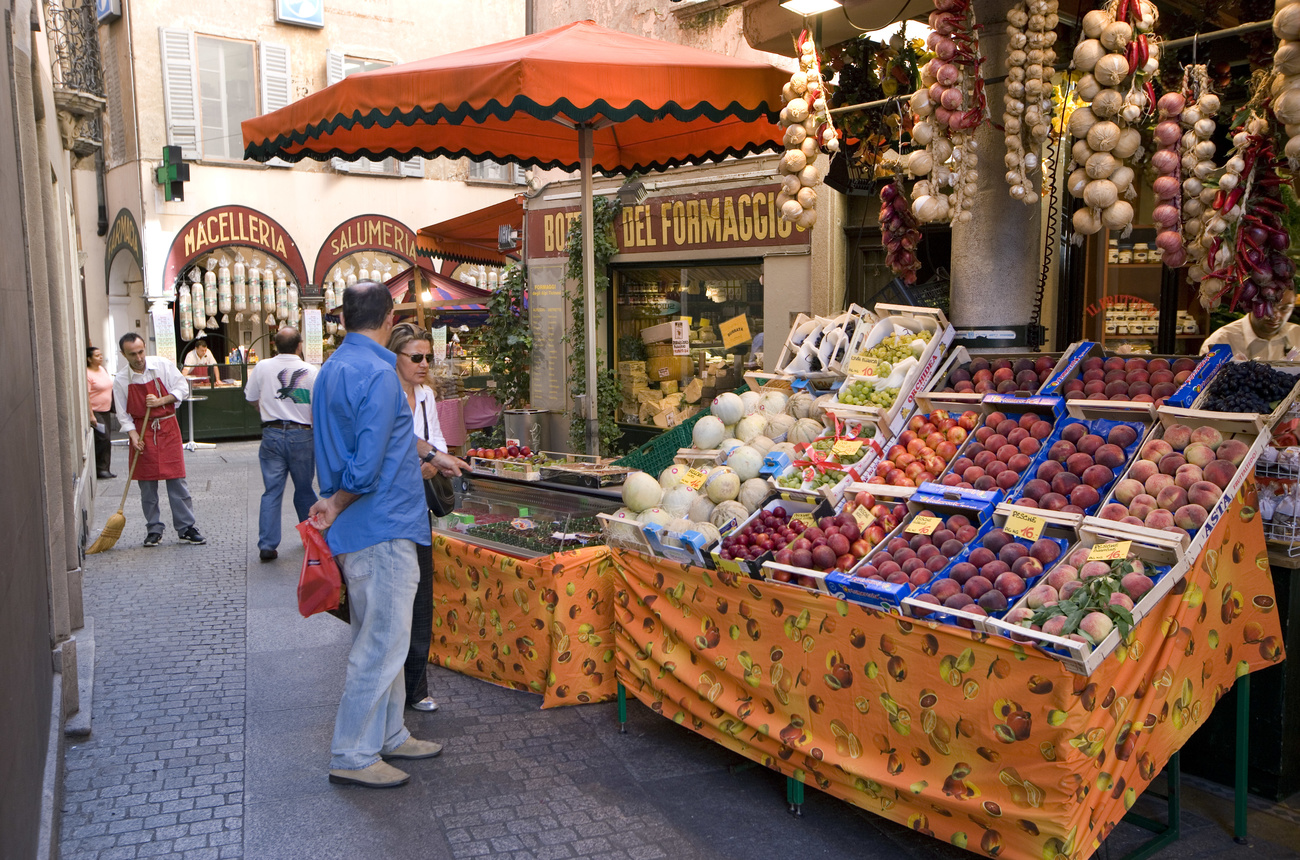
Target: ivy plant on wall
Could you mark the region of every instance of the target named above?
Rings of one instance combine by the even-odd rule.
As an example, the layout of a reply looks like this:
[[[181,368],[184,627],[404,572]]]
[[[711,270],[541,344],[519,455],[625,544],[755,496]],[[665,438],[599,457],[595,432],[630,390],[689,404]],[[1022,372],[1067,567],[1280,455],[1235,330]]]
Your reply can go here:
[[[530,403],[531,367],[533,343],[526,301],[527,280],[526,267],[512,264],[506,271],[502,281],[487,302],[488,320],[481,330],[482,353],[491,364],[491,376],[495,383],[496,398],[504,409],[526,408]]]
[[[564,297],[569,309],[570,324],[563,339],[570,356],[570,383],[575,402],[570,425],[570,444],[574,451],[586,451],[585,418],[576,407],[576,397],[587,392],[585,322],[586,309],[583,293],[582,224],[580,217],[571,222],[566,244],[568,256]],[[601,298],[609,289],[608,264],[617,249],[612,230],[613,221],[620,204],[615,200],[595,196],[593,200],[596,311],[598,320],[602,309]],[[603,350],[597,349],[597,408],[601,454],[610,456],[621,433],[616,418],[621,399],[621,391],[615,369],[607,365]]]

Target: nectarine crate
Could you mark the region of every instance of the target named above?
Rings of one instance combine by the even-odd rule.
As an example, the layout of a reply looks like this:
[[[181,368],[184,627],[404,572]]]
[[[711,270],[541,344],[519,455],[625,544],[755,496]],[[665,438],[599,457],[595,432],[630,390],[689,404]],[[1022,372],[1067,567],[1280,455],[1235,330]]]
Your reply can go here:
[[[925,483],[907,501],[909,514],[884,541],[850,570],[849,575],[857,590],[858,602],[870,602],[898,612],[903,597],[909,596],[920,583],[891,583],[871,577],[878,575],[878,565],[894,559],[893,553],[902,548],[891,549],[890,544],[897,538],[912,544],[922,534],[916,521],[927,510],[945,522],[958,513],[966,517],[977,532],[966,543],[977,541],[992,525],[992,513],[1000,498],[1000,493],[984,492],[946,487],[937,484]],[[945,576],[960,554],[970,548],[964,545],[961,551],[944,557],[946,566],[937,571],[931,570],[932,578]],[[941,526],[930,528],[931,533],[943,530]]]
[[[993,511],[992,520],[950,565],[928,583],[921,586],[902,602],[902,613],[911,617],[926,618],[971,629],[979,629],[979,619],[986,617],[1001,617],[1020,596],[1031,588],[1064,557],[1069,548],[1077,542],[1077,528],[1081,520],[1080,516],[1053,514],[1050,523],[1044,512],[1025,512],[1042,517],[1041,534],[1034,541],[1006,530],[1009,511],[1017,510],[1002,503]],[[942,602],[954,594],[962,593],[971,598],[971,605],[940,608],[924,599],[923,595],[933,595],[936,585],[943,596],[934,595]],[[1020,562],[1020,557],[1030,557],[1032,549],[1047,560],[1035,558],[1036,570]],[[977,577],[988,579],[990,588],[984,589],[982,583],[969,589],[967,584]],[[996,602],[984,595],[995,592],[1003,597]],[[1008,544],[1017,544],[1024,551],[1007,549]],[[1013,565],[1022,565],[1019,571],[1013,570]],[[937,585],[948,579],[950,585]],[[1000,539],[993,537],[1003,529]]]
[[[1013,371],[1012,379],[1013,385],[1017,377],[1013,369],[1026,360],[1035,374],[1035,381],[1032,386],[1016,391],[1003,392],[1026,396],[1041,393],[1048,380],[1062,371],[1071,355],[1070,351],[1045,353],[1014,353],[995,356],[985,355],[972,355],[965,346],[957,345],[951,351],[947,359],[916,398],[918,409],[928,412],[938,409],[968,409],[979,403],[986,393],[999,393],[994,391],[959,391],[954,388],[954,374],[961,372],[969,376],[969,366],[976,361],[994,362],[1009,361],[1008,369]],[[1033,367],[1041,361],[1047,365],[1040,370]]]
[[[1071,416],[1088,418],[1103,402],[1109,411],[1120,410],[1147,414],[1153,421],[1159,405],[1190,406],[1219,367],[1231,358],[1230,350],[1214,348],[1205,357],[1174,356],[1142,356],[1108,353],[1097,343],[1084,341],[1071,351],[1066,365],[1046,382],[1041,393],[1064,395]],[[1158,374],[1158,382],[1152,383],[1149,379]],[[1092,392],[1087,389],[1093,385],[1098,386]],[[1149,369],[1157,361],[1156,370]]]
[[[779,507],[787,512],[787,520],[797,514],[811,515],[815,520],[835,515],[835,507],[824,499],[811,503],[776,496],[768,499],[764,505],[735,527],[729,534],[737,534],[754,522],[765,512],[770,512]],[[713,545],[710,551],[712,567],[746,575],[753,579],[764,579],[762,569],[764,564],[773,560],[776,551],[771,549],[765,551],[752,558],[724,558],[721,543]]]
[[[1039,503],[1049,496],[1064,496],[1065,504],[1080,507],[1085,515],[1094,515],[1099,511],[1115,485],[1139,451],[1151,428],[1151,424],[1129,413],[1130,420],[1121,421],[1099,418],[1084,420],[1071,417],[1063,418],[1041,448],[1044,456],[1033,465],[1022,481],[1008,496],[1009,501],[1025,501],[1048,510],[1053,508]],[[1075,444],[1090,436],[1095,436],[1103,440],[1090,452],[1078,451]],[[1061,463],[1061,469],[1048,478],[1038,477],[1048,460]],[[1120,448],[1119,452],[1105,450],[1106,463],[1099,463],[1093,458],[1109,445]],[[1028,486],[1032,480],[1047,480],[1047,490]],[[1132,436],[1128,444],[1121,445],[1116,441],[1127,436]],[[1079,458],[1077,467],[1071,465],[1070,458]],[[1059,475],[1073,475],[1068,481]],[[1129,434],[1117,428],[1128,428]],[[1061,482],[1059,490],[1053,481]],[[1058,459],[1062,454],[1066,459]]]
[[[1260,416],[1197,412],[1163,406],[1158,413],[1158,421],[1139,451],[1105,501],[1098,517],[1086,519],[1085,524],[1097,527],[1110,527],[1114,518],[1105,516],[1108,504],[1124,504],[1117,494],[1133,489],[1123,485],[1130,479],[1142,484],[1146,494],[1157,498],[1155,508],[1143,511],[1144,530],[1157,535],[1166,529],[1179,528],[1191,537],[1185,548],[1186,555],[1194,558],[1203,548],[1210,534],[1247,478],[1252,474],[1263,450],[1269,443],[1270,433]],[[1194,444],[1204,444],[1213,450],[1195,452],[1191,460],[1205,462],[1201,481],[1196,481],[1194,472],[1184,478],[1186,499],[1170,491],[1162,508],[1159,495],[1170,487],[1179,488],[1177,471],[1187,463],[1186,450]],[[1164,517],[1150,518],[1161,509],[1172,516],[1173,522],[1166,522]],[[1197,500],[1192,500],[1192,489],[1198,483],[1207,483],[1212,486],[1196,487]],[[1225,460],[1229,465],[1211,466],[1217,460]],[[1164,462],[1169,454],[1177,454],[1179,458]],[[1220,490],[1218,497],[1211,500],[1212,490]],[[1167,452],[1154,443],[1170,446]],[[1214,432],[1222,439],[1216,445]],[[1184,522],[1177,522],[1181,510]],[[1132,516],[1132,498],[1128,504]],[[1161,474],[1173,482],[1160,479]]]
[[[859,352],[872,348],[889,336],[930,331],[932,336],[903,378],[894,402],[887,408],[849,404],[840,400],[847,388],[856,381],[866,379],[854,358],[846,362],[847,379],[837,392],[835,401],[828,410],[838,416],[864,418],[875,422],[883,439],[895,435],[900,431],[914,407],[917,393],[923,389],[940,364],[955,335],[955,331],[941,311],[929,308],[887,305],[877,305],[877,313],[887,313],[865,338]]]
[[[1018,423],[1025,414],[1035,414],[1052,423],[1054,429],[1064,413],[1062,399],[1055,396],[1037,396],[1025,398],[1002,395],[985,395],[983,401],[973,410],[979,413],[979,423],[940,475],[936,477],[936,481],[947,486],[954,485],[949,475],[956,476],[959,483],[974,463],[968,453],[974,445],[979,444],[979,431],[986,423],[990,415],[1001,414]],[[1005,463],[1012,471],[1017,481],[1007,488],[997,485],[993,488],[1004,498],[1019,488],[1026,482],[1046,456],[1047,445],[1041,443],[1038,450],[1028,454],[1021,452],[1020,456],[1028,459],[1027,463]],[[971,459],[972,464],[961,463],[964,459]],[[958,474],[957,467],[962,467],[962,472]]]
[[[877,606],[881,605],[881,590],[865,590],[858,581],[845,572],[837,570],[826,572],[777,563],[775,559],[763,563],[762,576],[767,580],[832,595],[840,599]],[[895,508],[901,504],[906,510],[906,501],[916,492],[916,488],[885,486],[875,486],[870,488],[864,484],[859,483],[849,485],[855,487],[854,494],[865,491],[872,493],[878,504]],[[877,546],[886,541],[900,530],[901,526],[894,526],[881,536]],[[892,602],[897,603],[897,597],[906,594],[909,587],[891,586],[898,593]]]
[[[1060,661],[1067,670],[1080,675],[1091,675],[1119,646],[1121,638],[1118,628],[1112,629],[1097,641],[1082,641],[1049,634],[1006,621],[1006,619],[983,618],[982,625],[985,632],[1003,636],[1034,647],[1046,655]],[[1169,542],[1131,543],[1127,547],[1128,557],[1138,558],[1150,574],[1151,588],[1135,602],[1131,613],[1135,626],[1153,610],[1184,576],[1193,559],[1179,557],[1172,538]],[[1070,554],[1089,552],[1098,544],[1111,544],[1128,540],[1123,534],[1109,529],[1092,527],[1086,523],[1080,530],[1080,543]],[[1011,610],[1027,607],[1028,597],[1027,593]]]
[[[1210,396],[1210,388],[1214,381],[1210,379],[1209,384],[1205,385],[1189,408],[1169,407],[1170,414],[1183,415],[1185,424],[1200,415],[1209,414],[1223,416],[1228,418],[1258,415],[1263,424],[1271,429],[1289,412],[1300,394],[1300,386],[1294,385],[1285,397],[1280,400],[1270,413],[1243,413],[1219,412],[1206,409],[1206,403]],[[1274,369],[1295,376],[1300,376],[1300,362],[1264,362]]]
[[[490,459],[479,457],[470,457],[469,461],[472,472],[527,481],[541,481],[542,473],[539,466],[535,463],[520,460],[500,459]]]
[[[991,526],[957,558],[944,574],[933,579],[901,602],[904,615],[980,630],[984,617],[1002,618],[1021,597],[1037,585],[1064,560],[1069,550],[1077,544],[1081,515],[1018,508],[1004,503],[995,509]],[[979,611],[961,607],[939,607],[926,601],[922,595],[933,595],[942,602],[955,593],[963,593],[972,598]],[[1035,557],[1036,572],[1028,562],[1018,572],[1013,565],[1023,564],[1017,559],[1008,562],[1005,558],[1017,553],[1005,549],[1006,543],[1014,543],[1024,548],[1026,557],[1032,557],[1034,548],[1048,560]],[[1013,531],[1026,526],[1015,518],[1022,515],[1041,520],[1039,537],[1031,540]],[[993,587],[978,596],[967,590],[967,583],[977,576],[987,578]],[[998,529],[1004,530],[1007,541],[993,549],[990,539]],[[994,593],[1002,594],[1002,599],[994,601],[983,595]],[[1007,580],[1001,589],[998,585],[1004,575],[1017,578]],[[987,550],[993,557],[980,557],[979,549]],[[936,585],[943,592],[942,596],[935,594]],[[956,585],[937,585],[946,580]],[[986,568],[997,576],[991,577],[985,573]]]

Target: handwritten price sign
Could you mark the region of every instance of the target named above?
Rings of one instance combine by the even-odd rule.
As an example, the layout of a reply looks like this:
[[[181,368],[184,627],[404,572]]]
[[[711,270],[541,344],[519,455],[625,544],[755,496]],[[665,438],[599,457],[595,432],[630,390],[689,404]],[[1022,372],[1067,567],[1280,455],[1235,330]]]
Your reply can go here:
[[[837,440],[832,447],[832,454],[839,456],[851,456],[857,453],[862,447],[864,443],[860,440]]]
[[[852,514],[860,529],[865,529],[875,522],[876,518],[867,508],[859,506],[854,509]]]
[[[877,365],[876,361],[865,356],[858,355],[851,358],[848,363],[848,372],[850,375],[871,376],[877,375]]]
[[[697,492],[703,484],[707,476],[702,472],[693,468],[686,472],[681,481],[682,484]]]
[[[942,524],[942,520],[938,517],[918,516],[911,521],[905,529],[906,533],[929,535],[933,534]]]
[[[1114,541],[1094,545],[1087,556],[1087,561],[1113,561],[1127,558],[1132,541]]]
[[[816,520],[812,513],[796,513],[791,519],[792,522],[796,521],[804,523],[806,526],[811,527],[816,525]]]
[[[1044,519],[1036,515],[1018,510],[1009,513],[1004,528],[1005,533],[1030,541],[1036,541],[1040,536],[1046,524]]]

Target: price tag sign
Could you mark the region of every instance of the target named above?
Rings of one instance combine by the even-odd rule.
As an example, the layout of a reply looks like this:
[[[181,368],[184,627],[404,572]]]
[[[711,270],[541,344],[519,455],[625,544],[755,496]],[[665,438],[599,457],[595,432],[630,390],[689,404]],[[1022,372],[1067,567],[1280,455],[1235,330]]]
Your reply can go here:
[[[864,529],[870,526],[876,521],[876,517],[865,507],[859,506],[853,510],[853,516],[860,529]]]
[[[938,517],[918,516],[913,519],[905,529],[906,533],[929,535],[933,534],[942,524],[942,520]]]
[[[685,320],[676,320],[671,323],[672,331],[672,351],[674,356],[686,356],[690,354],[690,336],[689,321]]]
[[[1043,518],[1028,512],[1014,509],[1008,516],[1004,528],[1005,533],[1030,541],[1036,541],[1041,535],[1046,523]]]
[[[860,355],[856,355],[849,360],[847,370],[850,375],[867,376],[873,376],[877,375],[877,362],[870,358]]]
[[[855,454],[862,448],[863,442],[860,440],[845,440],[841,439],[836,441],[833,445],[831,450],[833,455],[842,456],[851,456]]]
[[[1087,557],[1087,561],[1110,561],[1124,559],[1128,557],[1131,541],[1128,540],[1095,544],[1091,549]]]
[[[693,468],[688,470],[681,480],[681,483],[693,490],[698,491],[704,483],[706,478],[706,474]]]
[[[721,323],[720,330],[724,348],[730,348],[752,340],[746,315],[741,315]]]
[[[806,526],[811,527],[816,525],[816,520],[812,513],[797,513],[792,516],[791,520],[792,522],[796,521],[804,523]]]

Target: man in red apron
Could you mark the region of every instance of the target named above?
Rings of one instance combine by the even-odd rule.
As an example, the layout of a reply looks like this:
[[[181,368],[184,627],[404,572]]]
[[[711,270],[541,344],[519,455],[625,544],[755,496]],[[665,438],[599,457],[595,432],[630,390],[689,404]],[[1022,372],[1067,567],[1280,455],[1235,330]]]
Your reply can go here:
[[[206,540],[195,527],[192,503],[186,482],[181,432],[176,418],[176,405],[189,394],[189,385],[174,363],[157,356],[145,356],[145,341],[133,331],[122,336],[118,344],[127,363],[118,370],[114,380],[115,403],[121,428],[129,433],[132,457],[136,457],[133,478],[138,481],[147,530],[144,547],[159,546],[164,531],[158,499],[158,481],[165,481],[174,525],[182,542],[205,545]]]

